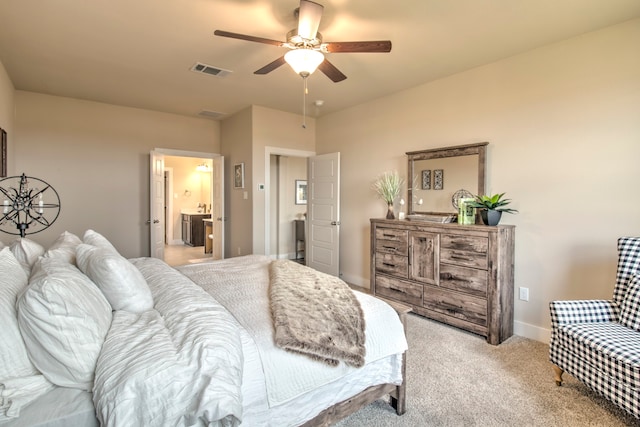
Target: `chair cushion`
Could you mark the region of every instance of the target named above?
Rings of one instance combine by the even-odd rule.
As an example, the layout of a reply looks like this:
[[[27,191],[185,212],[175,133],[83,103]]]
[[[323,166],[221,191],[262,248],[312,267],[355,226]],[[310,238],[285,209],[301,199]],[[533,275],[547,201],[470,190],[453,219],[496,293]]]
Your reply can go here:
[[[557,353],[561,352],[566,354],[556,356],[566,359],[567,363],[573,363],[570,359],[580,359],[615,380],[626,384],[634,388],[640,388],[640,333],[619,323],[613,322],[566,324],[557,328],[552,351]],[[565,367],[566,371],[571,372],[571,367]]]
[[[626,294],[620,306],[620,312],[619,321],[622,325],[640,332],[640,275],[633,275]]]

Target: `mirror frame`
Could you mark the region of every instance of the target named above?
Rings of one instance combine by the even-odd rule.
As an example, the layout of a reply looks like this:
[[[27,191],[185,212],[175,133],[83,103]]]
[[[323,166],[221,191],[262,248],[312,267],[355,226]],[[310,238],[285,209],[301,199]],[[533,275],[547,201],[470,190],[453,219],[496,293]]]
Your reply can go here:
[[[408,214],[430,214],[447,215],[451,213],[417,211],[414,208],[413,200],[414,170],[414,161],[452,157],[472,155],[478,154],[478,185],[476,195],[481,195],[485,194],[486,149],[488,142],[479,143],[448,147],[409,152],[405,153],[408,157],[408,174],[407,178],[408,190]]]

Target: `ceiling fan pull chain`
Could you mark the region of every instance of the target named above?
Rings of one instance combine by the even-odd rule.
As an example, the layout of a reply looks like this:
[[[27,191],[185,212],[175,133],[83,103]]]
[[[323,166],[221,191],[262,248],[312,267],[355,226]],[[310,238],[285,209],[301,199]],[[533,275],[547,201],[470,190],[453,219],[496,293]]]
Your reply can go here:
[[[306,130],[306,97],[308,93],[307,78],[306,76],[303,76],[303,121],[302,128]]]

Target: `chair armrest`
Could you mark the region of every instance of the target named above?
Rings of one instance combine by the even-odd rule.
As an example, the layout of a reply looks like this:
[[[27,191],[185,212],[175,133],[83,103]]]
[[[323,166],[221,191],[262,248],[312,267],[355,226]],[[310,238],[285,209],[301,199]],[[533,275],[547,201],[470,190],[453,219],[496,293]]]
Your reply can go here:
[[[571,300],[569,301],[554,301],[550,302],[550,308],[552,328],[564,324],[581,323],[604,322],[615,322],[618,318],[618,309],[617,304],[610,300]]]

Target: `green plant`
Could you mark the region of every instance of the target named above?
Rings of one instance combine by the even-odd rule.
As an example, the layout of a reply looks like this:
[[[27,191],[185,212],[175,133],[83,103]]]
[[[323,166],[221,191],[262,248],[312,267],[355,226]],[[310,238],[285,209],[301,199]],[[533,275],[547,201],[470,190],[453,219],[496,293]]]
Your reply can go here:
[[[404,181],[399,175],[397,171],[387,172],[380,175],[373,184],[373,188],[381,199],[382,198],[387,204],[393,204],[394,201],[400,193],[402,185]]]
[[[513,213],[517,213],[518,211],[514,209],[503,207],[511,203],[511,199],[507,199],[502,197],[506,194],[504,192],[499,194],[495,194],[490,196],[486,195],[478,195],[474,196],[475,200],[467,205],[468,206],[480,209],[493,210],[502,212]]]

